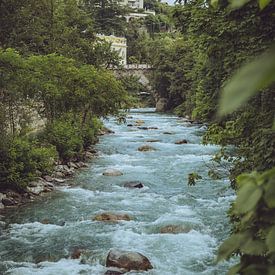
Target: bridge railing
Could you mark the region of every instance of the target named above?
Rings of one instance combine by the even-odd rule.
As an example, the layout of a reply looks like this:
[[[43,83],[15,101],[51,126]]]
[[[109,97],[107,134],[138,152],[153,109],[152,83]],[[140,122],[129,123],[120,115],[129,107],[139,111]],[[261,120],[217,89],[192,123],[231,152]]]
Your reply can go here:
[[[123,65],[119,66],[121,67],[114,66],[110,66],[109,69],[116,70],[122,70],[120,69],[129,70],[145,70],[152,69],[152,66],[148,64],[127,64]]]

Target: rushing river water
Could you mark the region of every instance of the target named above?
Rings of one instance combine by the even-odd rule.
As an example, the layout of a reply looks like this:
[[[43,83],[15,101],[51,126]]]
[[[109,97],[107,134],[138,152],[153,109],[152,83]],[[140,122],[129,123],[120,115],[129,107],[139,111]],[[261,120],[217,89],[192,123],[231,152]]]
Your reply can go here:
[[[90,167],[80,172],[72,181],[72,187],[63,187],[41,199],[15,210],[10,210],[5,220],[6,225],[0,234],[0,274],[39,275],[84,274],[101,275],[107,270],[104,266],[107,254],[111,247],[139,252],[149,258],[154,269],[141,274],[162,275],[225,274],[229,267],[227,263],[213,265],[218,246],[229,233],[229,225],[226,212],[233,197],[227,180],[212,181],[208,178],[206,165],[219,147],[213,146],[205,146],[201,144],[202,129],[198,126],[192,126],[174,116],[157,114],[148,109],[132,111],[126,123],[134,123],[138,119],[144,120],[144,126],[158,127],[158,129],[146,130],[116,124],[115,118],[104,123],[116,133],[102,137],[96,147],[100,151],[99,156],[92,161]],[[105,211],[124,213],[131,216],[134,220],[115,223],[96,222],[92,220],[95,215]],[[160,228],[167,225],[183,225],[193,229],[187,233],[173,234],[160,234]],[[82,264],[79,259],[69,259],[74,247],[80,247],[89,250],[90,254]],[[187,185],[188,173],[197,172],[204,177],[193,188]],[[127,189],[123,187],[123,181],[141,181],[146,186],[141,189]],[[157,150],[150,152],[138,152],[138,147],[145,144],[148,139],[157,139],[160,141],[149,144]],[[115,168],[123,172],[123,176],[109,177],[101,175],[108,168]],[[187,138],[188,144],[176,145],[175,141]],[[49,224],[40,223],[47,218]]]

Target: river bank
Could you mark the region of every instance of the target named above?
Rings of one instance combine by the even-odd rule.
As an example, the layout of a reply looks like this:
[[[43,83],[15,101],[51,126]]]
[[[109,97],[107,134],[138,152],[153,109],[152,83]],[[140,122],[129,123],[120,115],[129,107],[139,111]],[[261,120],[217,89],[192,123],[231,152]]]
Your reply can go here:
[[[42,175],[31,182],[30,181],[25,189],[21,189],[9,187],[5,189],[0,191],[0,214],[5,216],[5,208],[15,208],[35,200],[39,197],[53,191],[58,187],[62,186],[62,185],[66,186],[68,180],[72,179],[76,173],[85,168],[89,167],[88,162],[92,159],[97,156],[97,150],[95,150],[94,146],[89,146],[91,147],[86,148],[78,158],[74,160],[71,160],[65,163],[60,160],[56,161],[52,174],[48,175]],[[109,128],[103,127],[99,132],[99,136],[113,133]]]

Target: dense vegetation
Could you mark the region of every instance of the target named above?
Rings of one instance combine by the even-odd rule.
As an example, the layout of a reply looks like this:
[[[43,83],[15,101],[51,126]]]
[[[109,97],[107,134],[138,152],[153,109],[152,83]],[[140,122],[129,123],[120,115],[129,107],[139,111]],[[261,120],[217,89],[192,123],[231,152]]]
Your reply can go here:
[[[98,118],[115,113],[129,102],[126,89],[136,93],[144,90],[135,78],[125,78],[120,81],[104,68],[111,64],[118,65],[118,57],[106,42],[97,43],[96,33],[111,34],[126,36],[128,43],[128,63],[150,63],[154,68],[152,82],[158,97],[165,99],[164,111],[172,111],[181,116],[207,123],[209,127],[204,137],[204,143],[213,143],[221,145],[222,149],[212,160],[218,164],[227,163],[232,186],[238,194],[229,212],[233,226],[232,235],[220,248],[218,260],[226,259],[234,255],[240,256],[240,263],[231,269],[231,274],[275,274],[275,138],[274,126],[275,108],[274,85],[275,65],[274,43],[275,39],[275,2],[271,0],[213,1],[193,0],[183,1],[172,7],[154,0],[145,0],[145,8],[156,10],[156,15],[150,15],[142,19],[132,19],[128,25],[123,16],[132,9],[119,6],[114,1],[83,1],[81,6],[77,0],[22,1],[4,0],[0,5],[0,189],[9,186],[24,187],[38,174],[47,174],[52,168],[55,160],[67,161],[81,156],[82,151],[96,141],[96,135],[100,125]],[[194,173],[189,175],[193,185],[200,176]],[[208,174],[216,178],[220,176],[214,169]],[[224,96],[219,105],[221,92]],[[38,121],[42,128],[38,132]]]
[[[153,41],[148,42],[148,50],[153,49],[148,60],[155,68],[153,79],[159,97],[166,99],[165,111],[173,111],[180,115],[209,124],[208,130],[204,137],[204,143],[214,143],[222,145],[221,151],[213,159],[217,165],[227,163],[233,188],[237,189],[237,200],[233,203],[229,213],[233,226],[232,236],[222,245],[219,251],[219,260],[227,258],[235,254],[240,255],[240,263],[231,270],[232,274],[238,273],[245,274],[273,274],[275,263],[274,245],[275,241],[274,196],[275,176],[275,134],[273,126],[275,111],[274,85],[275,61],[274,50],[264,53],[273,46],[275,35],[274,1],[225,1],[212,1],[213,7],[203,1],[185,1],[185,5],[177,5],[173,10],[172,14],[177,32],[170,34],[155,36]],[[217,116],[219,103],[220,93],[224,88],[224,95],[220,112],[223,116]],[[209,175],[216,178],[221,176],[212,170]],[[234,77],[235,72],[242,66],[246,66]],[[232,148],[227,145],[234,145],[235,151],[232,156]],[[193,181],[195,176],[190,174]],[[233,80],[229,81],[232,76]]]
[[[89,10],[79,6],[77,1],[73,0],[67,1],[10,1],[1,1],[0,16],[1,31],[0,42],[0,123],[1,127],[0,136],[0,190],[9,186],[21,188],[26,186],[28,182],[38,175],[48,173],[57,159],[64,161],[80,157],[83,150],[95,142],[97,132],[101,126],[97,118],[115,113],[127,103],[128,99],[126,91],[122,83],[114,78],[112,73],[103,68],[108,64],[118,64],[118,55],[110,50],[110,45],[102,41],[98,44],[95,34],[95,24],[89,14]]]

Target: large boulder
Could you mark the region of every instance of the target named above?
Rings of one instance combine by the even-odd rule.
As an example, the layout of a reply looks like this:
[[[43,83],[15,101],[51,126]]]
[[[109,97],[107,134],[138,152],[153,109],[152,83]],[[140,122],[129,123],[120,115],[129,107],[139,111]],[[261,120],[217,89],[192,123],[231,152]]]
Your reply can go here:
[[[106,266],[109,267],[116,267],[125,269],[128,271],[134,270],[141,271],[146,271],[153,268],[153,267],[148,258],[141,254],[137,252],[125,251],[123,251],[115,249],[111,249],[108,254],[106,262]]]
[[[131,219],[129,215],[125,214],[109,213],[103,213],[96,215],[93,219],[93,220],[98,221],[107,221],[114,222],[122,220],[126,221],[130,221]]]
[[[144,186],[141,182],[137,181],[128,181],[130,182],[125,182],[123,186],[127,188],[132,188],[130,189],[137,188],[143,188]]]
[[[103,174],[105,176],[120,176],[124,174],[120,171],[115,169],[108,169],[104,171]]]
[[[165,233],[172,234],[187,233],[192,230],[191,229],[191,228],[187,226],[181,225],[166,225],[168,226],[161,227],[159,232],[163,234],[167,234]]]
[[[155,151],[157,150],[153,147],[149,145],[143,145],[139,147],[138,150],[138,151],[145,152],[151,151]]]
[[[174,143],[178,145],[184,144],[187,144],[189,142],[185,139],[181,139],[183,140],[179,140]]]
[[[156,103],[156,111],[159,112],[165,112],[167,110],[167,106],[168,100],[165,98],[162,97],[158,99]]]

